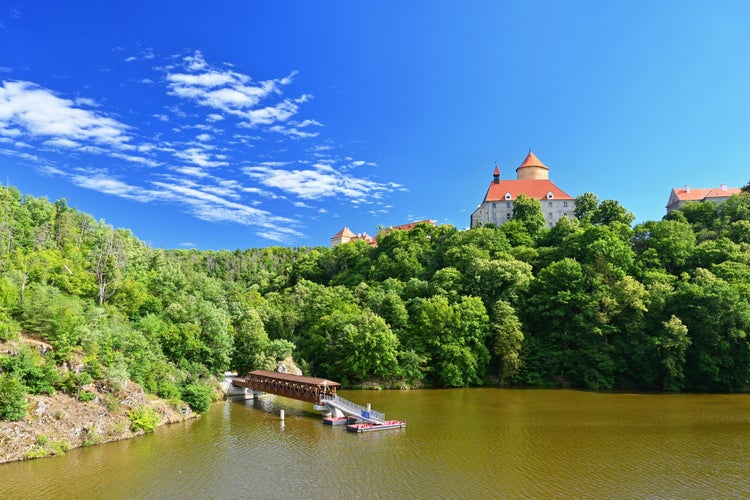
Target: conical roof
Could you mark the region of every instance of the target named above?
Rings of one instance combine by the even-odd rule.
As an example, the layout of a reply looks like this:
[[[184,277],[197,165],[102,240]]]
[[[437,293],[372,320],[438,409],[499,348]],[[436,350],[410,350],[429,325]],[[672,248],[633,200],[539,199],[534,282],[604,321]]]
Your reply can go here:
[[[344,237],[348,237],[351,238],[356,237],[356,234],[349,229],[349,228],[345,226],[339,232],[335,234],[332,238]]]
[[[520,166],[516,170],[523,168],[532,167],[540,167],[548,170],[548,167],[541,162],[531,150],[530,150],[527,156]]]

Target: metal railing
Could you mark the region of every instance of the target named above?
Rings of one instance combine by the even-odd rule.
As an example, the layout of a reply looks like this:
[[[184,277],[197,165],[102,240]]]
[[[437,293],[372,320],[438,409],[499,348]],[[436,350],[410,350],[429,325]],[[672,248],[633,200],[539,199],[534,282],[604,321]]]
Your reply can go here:
[[[331,402],[333,406],[337,407],[346,413],[362,417],[364,419],[374,421],[385,422],[385,414],[371,409],[369,410],[365,407],[352,402],[337,395],[327,395],[321,395],[322,402]]]

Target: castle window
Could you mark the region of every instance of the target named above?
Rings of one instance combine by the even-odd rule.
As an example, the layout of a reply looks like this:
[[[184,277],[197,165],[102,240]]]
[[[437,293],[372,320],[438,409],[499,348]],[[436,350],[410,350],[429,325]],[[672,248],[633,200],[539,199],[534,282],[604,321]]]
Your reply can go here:
[[[511,218],[511,213],[509,212],[507,214],[506,212],[506,217],[509,221]]]
[[[549,199],[553,199],[554,196],[552,192],[548,192],[546,196],[548,200]]]
[[[512,196],[510,193],[506,192],[505,196],[505,200],[511,200]]]
[[[552,207],[553,206],[553,202],[550,201],[548,204],[549,207]]]
[[[506,203],[506,208],[510,209],[511,207],[512,209],[512,204],[513,203],[510,202]]]
[[[553,214],[554,213],[550,212],[548,214],[549,218],[552,218]]]
[[[563,206],[566,207],[568,206],[568,202],[566,201],[564,201]]]

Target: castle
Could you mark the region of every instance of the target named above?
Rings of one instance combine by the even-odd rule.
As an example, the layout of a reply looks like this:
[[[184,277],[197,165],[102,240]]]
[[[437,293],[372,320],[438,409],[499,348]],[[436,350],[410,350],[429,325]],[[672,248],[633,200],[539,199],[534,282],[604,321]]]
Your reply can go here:
[[[530,150],[525,159],[516,170],[517,180],[501,180],[499,167],[495,167],[493,180],[488,189],[483,201],[471,216],[471,227],[475,228],[486,224],[501,225],[511,220],[513,216],[513,203],[520,194],[540,200],[547,227],[552,227],[563,217],[573,217],[575,206],[575,198],[566,193],[549,180],[549,169]]]
[[[557,186],[549,178],[549,168],[530,150],[523,162],[516,169],[516,179],[500,180],[500,168],[495,166],[493,177],[483,201],[471,215],[470,228],[476,228],[488,224],[499,226],[513,219],[513,204],[520,194],[540,201],[547,226],[552,228],[563,217],[573,218],[576,206],[575,199]],[[721,203],[733,195],[741,192],[741,188],[732,188],[723,183],[719,188],[673,188],[667,206],[667,212],[679,209],[687,201],[709,201]],[[354,240],[363,240],[370,245],[377,246],[377,240],[365,233],[358,235],[351,231],[347,226],[331,237],[331,247]],[[379,234],[392,230],[409,230],[419,223],[435,224],[435,221],[426,220],[382,229]]]
[[[730,196],[741,193],[741,188],[733,188],[729,187],[725,184],[721,184],[720,188],[691,188],[688,184],[683,188],[673,188],[666,207],[667,212],[677,210],[688,201],[698,201],[702,202],[709,201],[719,204],[726,201]]]

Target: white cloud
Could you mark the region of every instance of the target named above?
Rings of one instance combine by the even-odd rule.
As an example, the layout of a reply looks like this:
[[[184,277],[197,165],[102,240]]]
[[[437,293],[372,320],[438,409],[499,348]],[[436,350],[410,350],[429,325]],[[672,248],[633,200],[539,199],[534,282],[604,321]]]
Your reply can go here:
[[[210,176],[204,170],[198,167],[188,166],[171,167],[174,172],[184,175],[194,177],[204,178]]]
[[[310,200],[337,197],[347,198],[351,202],[365,202],[377,196],[379,192],[392,190],[391,186],[363,178],[358,178],[348,174],[337,171],[332,166],[325,164],[317,164],[311,169],[288,170],[264,166],[247,167],[243,169],[246,174],[268,187],[273,188]]]
[[[310,126],[322,126],[322,124],[316,120],[308,119],[299,123],[295,123],[293,124],[300,128],[304,128]]]
[[[216,157],[210,153],[204,148],[193,147],[177,151],[174,154],[176,157],[202,167],[218,167],[228,165],[228,162],[224,161],[217,161],[212,158]]]
[[[80,98],[76,98],[74,102],[78,106],[82,106],[97,107],[101,106],[94,100],[89,98],[82,97],[78,97]]]
[[[44,145],[49,146],[53,146],[68,148],[77,148],[81,146],[81,143],[62,137],[51,139],[43,142]]]
[[[283,233],[278,231],[269,230],[267,231],[259,231],[254,234],[268,240],[283,244],[293,241],[288,234]],[[299,237],[304,236],[300,233],[296,235],[293,235]]]
[[[131,139],[127,133],[129,127],[102,114],[76,107],[73,101],[58,97],[51,91],[29,82],[21,81],[6,81],[0,89],[0,130],[15,127],[34,137],[50,137],[61,140],[61,145],[68,147],[66,141],[88,141],[122,149]]]
[[[261,102],[269,97],[280,95],[282,87],[292,82],[293,73],[284,78],[254,82],[250,76],[231,70],[210,68],[200,52],[196,51],[193,55],[182,58],[185,65],[180,71],[168,72],[166,76],[171,95],[191,101],[201,106],[208,107],[239,118],[247,128],[287,121],[299,111],[299,105],[307,101],[311,96],[304,94],[296,99],[284,99],[279,102],[261,107]],[[300,126],[319,125],[315,120],[304,120]],[[221,116],[212,112],[207,119],[217,121]]]
[[[91,173],[87,172],[82,174],[74,174],[70,176],[70,180],[77,186],[93,190],[102,193],[116,196],[141,202],[150,202],[162,198],[158,192],[151,191],[137,186],[132,185],[103,173]]]
[[[276,125],[269,128],[269,131],[274,132],[280,133],[294,138],[309,138],[316,137],[320,134],[317,132],[304,132],[294,127],[289,128],[280,125]]]

